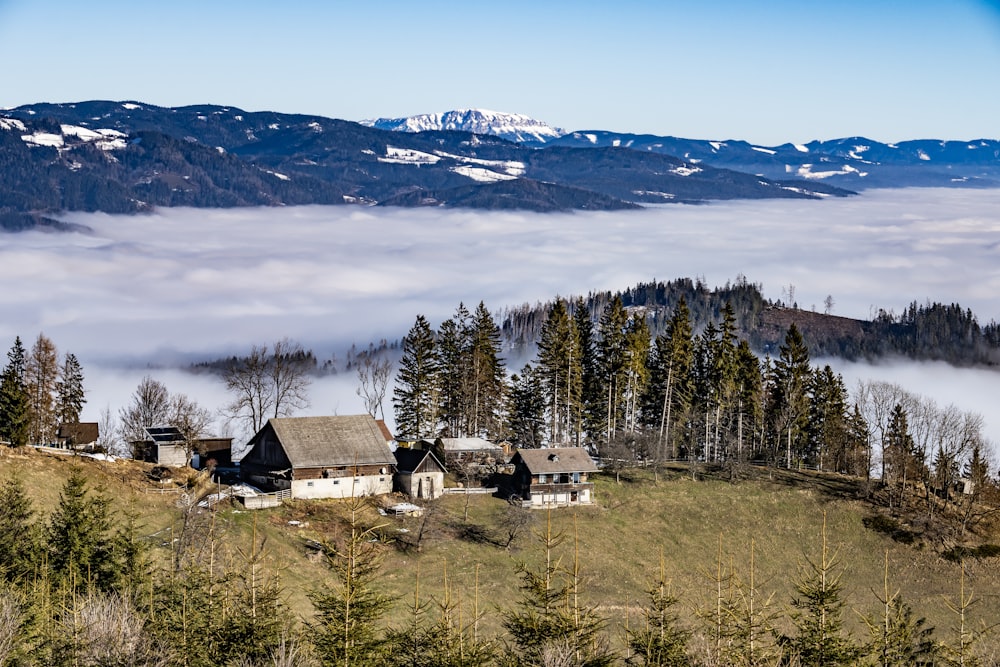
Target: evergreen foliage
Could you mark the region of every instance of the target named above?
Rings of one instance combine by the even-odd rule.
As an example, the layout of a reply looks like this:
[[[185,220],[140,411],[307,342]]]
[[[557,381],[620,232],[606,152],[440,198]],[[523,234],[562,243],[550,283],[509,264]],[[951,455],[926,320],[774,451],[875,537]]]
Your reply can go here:
[[[0,439],[14,446],[23,446],[28,443],[29,425],[29,398],[26,380],[26,352],[20,337],[16,337],[14,344],[8,352],[8,360],[0,377]]]
[[[402,343],[402,355],[393,398],[397,431],[410,437],[435,437],[437,430],[437,419],[440,403],[440,361],[433,331],[424,316],[419,315]]]

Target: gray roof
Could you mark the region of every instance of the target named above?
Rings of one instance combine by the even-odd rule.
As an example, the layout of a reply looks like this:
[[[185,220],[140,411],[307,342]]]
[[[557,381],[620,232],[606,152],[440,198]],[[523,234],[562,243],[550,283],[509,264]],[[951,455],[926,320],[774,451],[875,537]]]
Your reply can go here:
[[[549,448],[545,449],[519,449],[517,454],[532,474],[543,474],[577,472],[594,472],[598,470],[588,453],[582,448]]]
[[[269,422],[293,468],[301,468],[364,465],[393,465],[395,460],[375,420],[368,414],[362,415],[284,418],[271,418]]]
[[[465,437],[463,438],[439,438],[442,449],[446,452],[469,451],[486,451],[500,449],[499,445],[479,437]]]

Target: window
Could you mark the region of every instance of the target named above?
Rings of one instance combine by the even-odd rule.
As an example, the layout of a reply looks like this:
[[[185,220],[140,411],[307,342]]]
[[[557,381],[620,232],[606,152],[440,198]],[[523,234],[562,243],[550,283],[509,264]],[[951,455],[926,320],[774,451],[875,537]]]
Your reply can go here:
[[[574,472],[573,474],[572,472],[573,482],[575,484],[579,484],[581,480],[581,474],[578,472]]]
[[[538,483],[542,484],[547,483],[547,475],[545,474],[539,474],[538,477]]]
[[[334,485],[338,485],[340,484],[340,480],[338,479],[334,479],[333,482]]]
[[[312,481],[307,481],[307,487],[312,487],[314,486],[314,482]]]

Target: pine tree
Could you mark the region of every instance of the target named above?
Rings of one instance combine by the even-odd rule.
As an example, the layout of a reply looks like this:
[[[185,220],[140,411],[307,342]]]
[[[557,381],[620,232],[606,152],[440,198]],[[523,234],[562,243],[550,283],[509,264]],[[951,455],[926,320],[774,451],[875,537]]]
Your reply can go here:
[[[885,556],[883,593],[876,596],[882,608],[882,614],[862,617],[870,631],[870,641],[865,649],[871,664],[875,667],[912,667],[916,665],[932,665],[937,653],[937,646],[933,639],[934,628],[925,627],[926,618],[914,618],[911,607],[904,602],[898,591],[891,593],[889,585],[889,554],[886,550]]]
[[[384,664],[388,646],[382,635],[380,622],[392,602],[391,598],[377,591],[375,585],[380,575],[382,557],[376,531],[382,526],[363,527],[361,517],[365,499],[353,499],[348,509],[348,523],[349,533],[340,547],[328,543],[324,548],[325,559],[333,574],[333,580],[329,587],[313,591],[311,597],[317,613],[312,625],[315,647],[324,667],[370,667]]]
[[[545,424],[545,403],[540,379],[538,373],[530,364],[526,364],[519,375],[512,375],[508,398],[507,419],[507,434],[518,447],[537,448],[542,446],[544,440]]]
[[[469,400],[470,434],[496,438],[500,431],[506,374],[504,361],[501,355],[500,331],[484,303],[480,302],[473,316],[471,328],[469,359],[468,365],[471,376],[471,394]]]
[[[440,386],[440,366],[433,333],[427,321],[422,315],[418,315],[415,323],[402,342],[402,355],[393,398],[397,430],[412,437],[433,437],[436,433]]]
[[[793,459],[799,457],[804,451],[804,435],[808,417],[808,381],[811,375],[808,350],[796,325],[792,323],[787,331],[784,343],[780,347],[780,355],[774,366],[774,373],[769,410],[769,420],[772,427],[773,447],[775,452],[784,450],[785,466],[791,467]]]
[[[8,582],[23,582],[33,574],[39,552],[39,536],[34,519],[36,513],[26,492],[21,478],[15,475],[5,481],[0,488],[0,577]]]
[[[78,590],[110,590],[117,582],[120,567],[115,558],[111,521],[109,511],[110,499],[102,494],[93,494],[85,478],[79,470],[73,470],[62,488],[58,504],[50,517],[47,529],[47,543],[49,554],[49,561],[53,574],[68,588]]]
[[[585,433],[591,434],[599,432],[604,421],[602,417],[604,404],[597,376],[598,371],[597,364],[594,324],[590,310],[582,297],[578,297],[573,306],[573,320],[577,335],[580,356],[581,384],[581,401],[580,418],[574,426],[574,436],[572,440],[575,446],[583,446]]]
[[[578,601],[579,589],[578,565],[574,565],[569,577],[561,567],[555,551],[565,540],[565,534],[553,531],[549,512],[544,532],[538,536],[543,548],[544,564],[537,570],[532,570],[521,564],[518,569],[522,577],[521,598],[516,608],[502,612],[502,622],[513,643],[502,664],[508,664],[512,667],[532,667],[549,664],[572,665],[579,667],[601,667],[613,664],[615,655],[609,650],[602,634],[604,621],[590,609],[580,606]]]
[[[575,425],[579,423],[582,407],[582,357],[574,320],[570,317],[563,299],[558,299],[552,306],[540,334],[536,367],[541,379],[548,415],[549,425],[548,442],[553,443],[566,443],[576,432]]]
[[[629,319],[620,297],[616,296],[608,305],[602,314],[598,324],[597,358],[598,362],[598,386],[604,402],[603,411],[605,422],[600,430],[591,436],[598,438],[602,445],[609,444],[625,426],[625,397],[627,390],[628,357],[627,328]]]
[[[835,555],[829,553],[826,531],[826,514],[824,511],[820,558],[817,562],[809,561],[803,577],[796,585],[797,596],[793,598],[792,605],[800,611],[792,618],[798,633],[786,642],[803,667],[829,667],[839,665],[853,665],[860,654],[860,649],[851,642],[844,631],[842,616],[844,604],[841,594],[840,574],[834,571],[840,567]]]
[[[83,383],[84,379],[82,367],[74,354],[67,353],[64,360],[56,386],[56,396],[55,411],[58,424],[73,424],[79,422],[82,409],[86,401]]]
[[[686,667],[694,663],[687,653],[687,643],[690,637],[690,632],[681,628],[678,615],[674,610],[679,600],[670,593],[670,587],[665,575],[665,567],[661,554],[659,575],[654,585],[648,591],[649,601],[643,612],[645,623],[643,628],[627,631],[627,641],[633,655],[629,662],[642,665],[661,667]]]
[[[26,351],[18,336],[8,354],[8,361],[0,378],[0,441],[5,441],[14,446],[23,446],[28,443],[29,425],[29,399],[26,381]]]

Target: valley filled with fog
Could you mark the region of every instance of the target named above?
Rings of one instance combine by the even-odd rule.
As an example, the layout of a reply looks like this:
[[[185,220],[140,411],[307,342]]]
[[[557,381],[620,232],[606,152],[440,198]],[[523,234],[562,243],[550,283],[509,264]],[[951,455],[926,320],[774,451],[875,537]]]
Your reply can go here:
[[[496,314],[504,307],[601,290],[619,290],[647,280],[699,277],[712,288],[744,275],[771,299],[785,299],[790,290],[800,308],[823,311],[826,296],[833,297],[833,314],[868,319],[880,308],[900,312],[910,301],[956,302],[976,312],[981,325],[1000,317],[1000,190],[913,189],[872,191],[846,199],[733,202],[655,208],[637,212],[550,214],[330,207],[207,210],[165,209],[143,217],[72,213],[62,219],[89,226],[91,233],[29,233],[0,235],[0,265],[6,288],[0,295],[0,343],[6,351],[18,334],[29,347],[40,331],[82,361],[88,395],[82,419],[96,422],[103,407],[118,412],[145,373],[215,411],[227,401],[222,382],[209,375],[194,375],[178,370],[192,362],[246,352],[252,344],[269,343],[287,336],[314,350],[321,361],[372,341],[401,339],[420,312],[436,327],[463,302],[471,308],[481,300]],[[858,379],[895,380],[911,391],[985,416],[987,437],[1000,443],[1000,418],[992,398],[1000,394],[1000,370],[958,369],[939,363],[892,362],[874,366],[830,360],[852,388]],[[309,414],[356,413],[363,410],[354,373],[342,373],[313,382]],[[518,371],[523,360],[509,360],[508,369]]]

